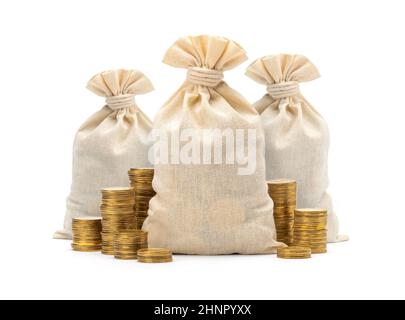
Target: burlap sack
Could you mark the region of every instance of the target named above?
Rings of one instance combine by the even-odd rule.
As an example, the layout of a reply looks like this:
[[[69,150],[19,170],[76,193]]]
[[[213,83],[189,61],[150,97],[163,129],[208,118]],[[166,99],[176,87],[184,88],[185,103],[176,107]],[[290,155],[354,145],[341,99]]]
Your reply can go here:
[[[329,184],[328,175],[328,164],[329,132],[326,122],[320,115],[304,98],[299,89],[299,83],[313,80],[320,77],[318,70],[306,57],[298,55],[285,55],[269,56],[257,60],[250,65],[246,74],[251,78],[261,84],[267,85],[267,94],[254,105],[261,116],[264,128],[266,141],[266,159],[267,179],[289,178],[297,180],[298,186],[298,207],[305,208],[326,208],[329,214],[328,225],[328,242],[347,241],[347,237],[338,235],[339,226],[337,217],[333,210],[332,202],[327,190]]]
[[[63,230],[55,233],[54,237],[61,239],[71,239],[71,221],[75,216],[96,217],[100,216],[100,190],[105,187],[124,186],[128,185],[128,169],[132,167],[150,167],[148,156],[149,145],[148,138],[152,125],[151,121],[137,106],[134,99],[135,95],[147,93],[153,90],[152,84],[141,72],[132,70],[118,70],[104,72],[93,77],[89,82],[87,88],[99,96],[106,97],[106,105],[86,121],[80,128],[76,135],[73,152],[73,172],[71,192],[67,200],[67,208]]]
[[[234,68],[246,59],[245,51],[233,41],[220,37],[201,36],[181,38],[169,49],[164,58],[165,63],[175,67],[188,69],[188,79],[162,108],[155,119],[154,128],[162,130],[171,137],[190,129],[202,130],[206,129],[221,130],[230,129],[232,133],[239,129],[256,131],[257,141],[254,157],[257,163],[255,171],[248,175],[240,175],[240,165],[233,163],[201,164],[201,158],[191,164],[179,163],[174,160],[177,151],[170,151],[169,163],[163,163],[161,154],[156,155],[155,173],[153,186],[157,194],[150,202],[149,216],[144,225],[144,230],[149,232],[149,245],[153,247],[164,247],[172,249],[175,253],[210,255],[239,253],[248,254],[274,253],[276,247],[281,245],[275,241],[275,230],[273,218],[273,204],[268,195],[265,177],[264,138],[259,116],[252,106],[241,96],[222,81],[222,71]],[[201,150],[210,149],[212,140],[201,139]]]

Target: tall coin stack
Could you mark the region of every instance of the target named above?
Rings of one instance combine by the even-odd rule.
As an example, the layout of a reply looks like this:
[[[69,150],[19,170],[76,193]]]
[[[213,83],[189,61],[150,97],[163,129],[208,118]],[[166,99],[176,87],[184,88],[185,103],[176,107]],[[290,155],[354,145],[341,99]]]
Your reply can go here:
[[[101,219],[95,218],[73,218],[72,221],[72,226],[73,236],[72,249],[75,251],[90,252],[95,251],[99,251],[102,249],[102,245],[101,232],[102,228]]]
[[[277,180],[272,180],[268,181],[268,188],[269,194],[272,199],[274,203],[274,217],[277,234],[277,241],[282,242],[288,245],[292,244],[293,240],[294,224],[294,211],[296,207],[296,198],[297,186],[296,181],[292,180],[282,179]]]
[[[148,168],[135,168],[128,171],[131,187],[133,187],[135,192],[135,221],[137,229],[141,229],[143,224],[146,219],[148,214],[149,204],[152,197],[156,194],[152,186],[152,182],[154,174],[154,169]]]
[[[102,190],[102,203],[100,209],[102,216],[102,253],[108,255],[114,255],[114,235],[119,232],[130,229],[135,229],[134,198],[134,192],[133,188],[126,187],[124,188],[108,188]]]
[[[138,250],[143,249],[148,247],[147,240],[147,233],[139,230],[128,230],[124,231],[121,231],[115,234],[114,239],[114,255],[116,259],[129,260],[133,260],[137,259],[137,254]]]
[[[313,254],[326,253],[327,251],[327,210],[321,209],[296,209],[295,212],[294,235],[294,245],[299,246],[310,247]]]

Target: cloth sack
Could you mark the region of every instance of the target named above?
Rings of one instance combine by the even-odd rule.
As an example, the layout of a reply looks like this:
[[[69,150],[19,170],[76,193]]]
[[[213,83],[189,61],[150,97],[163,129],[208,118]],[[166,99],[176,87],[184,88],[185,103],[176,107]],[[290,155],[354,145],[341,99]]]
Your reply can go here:
[[[284,246],[275,240],[275,228],[273,218],[273,203],[268,195],[265,177],[264,138],[259,116],[252,106],[239,94],[222,81],[224,71],[234,68],[246,59],[245,51],[233,41],[221,37],[200,36],[180,38],[167,52],[163,62],[174,67],[188,69],[187,80],[162,108],[157,115],[154,122],[154,129],[159,130],[169,137],[170,141],[178,134],[182,135],[188,131],[200,134],[204,130],[227,130],[233,134],[238,129],[255,131],[257,138],[255,154],[256,168],[253,172],[240,174],[240,165],[223,161],[220,163],[212,161],[211,156],[203,155],[208,164],[199,157],[191,162],[172,160],[180,153],[171,149],[175,143],[171,144],[169,157],[164,161],[160,145],[155,153],[155,171],[153,186],[157,194],[150,202],[149,216],[142,228],[149,233],[148,238],[149,246],[170,248],[174,253],[208,255],[231,254],[255,254],[274,253],[277,247]],[[212,139],[204,138],[200,137],[200,150],[212,150]],[[225,141],[220,141],[224,158],[225,156]],[[181,141],[181,155],[188,142]]]
[[[267,86],[268,93],[254,105],[261,116],[265,133],[266,143],[266,159],[267,179],[287,178],[296,180],[298,185],[298,194],[297,205],[301,208],[324,208],[328,210],[328,242],[347,241],[347,237],[338,235],[339,227],[337,216],[333,210],[331,198],[327,192],[329,183],[328,176],[328,164],[329,132],[326,122],[310,103],[308,103],[299,90],[299,83],[313,80],[320,77],[318,70],[306,57],[299,55],[283,55],[269,56],[256,60],[248,67],[246,75],[259,83]]]
[[[80,128],[76,135],[73,151],[73,172],[71,192],[67,200],[67,209],[65,217],[64,229],[55,233],[54,238],[63,239],[70,239],[72,218],[77,217],[100,217],[100,212],[99,208],[101,199],[100,190],[105,187],[128,186],[128,170],[132,167],[142,168],[152,166],[148,160],[148,152],[150,145],[148,140],[152,124],[148,118],[137,106],[134,99],[135,95],[148,93],[153,90],[152,84],[141,72],[133,70],[117,70],[103,72],[93,77],[88,83],[88,89],[98,95],[106,98],[106,106],[89,118]]]

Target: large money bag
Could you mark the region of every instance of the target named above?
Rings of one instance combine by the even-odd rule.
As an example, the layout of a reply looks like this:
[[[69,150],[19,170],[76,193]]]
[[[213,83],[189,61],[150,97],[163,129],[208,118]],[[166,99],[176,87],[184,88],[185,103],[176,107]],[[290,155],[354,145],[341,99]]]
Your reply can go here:
[[[251,104],[223,81],[223,71],[234,68],[246,59],[245,51],[233,41],[221,37],[200,36],[183,38],[174,43],[165,55],[164,62],[174,67],[188,69],[187,80],[161,109],[154,121],[154,131],[159,131],[160,140],[170,141],[170,146],[164,149],[164,142],[158,147],[159,151],[155,153],[155,171],[153,186],[157,194],[150,202],[149,216],[144,225],[144,230],[149,233],[149,245],[153,247],[163,247],[172,249],[175,253],[210,255],[239,253],[248,254],[274,253],[277,247],[283,246],[275,240],[275,230],[273,216],[273,203],[268,195],[265,177],[264,138],[259,116]],[[237,161],[245,156],[247,161]],[[170,151],[165,155],[165,149]]]

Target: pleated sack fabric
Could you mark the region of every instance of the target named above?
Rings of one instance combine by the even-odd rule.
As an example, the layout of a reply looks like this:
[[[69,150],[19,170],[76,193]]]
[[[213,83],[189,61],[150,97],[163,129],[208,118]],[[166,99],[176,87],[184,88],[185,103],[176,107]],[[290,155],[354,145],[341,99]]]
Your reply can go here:
[[[238,175],[238,164],[206,164],[196,163],[188,164],[172,162],[164,163],[160,154],[155,155],[155,172],[153,186],[157,194],[150,202],[149,216],[142,228],[149,233],[149,245],[153,247],[164,247],[172,249],[174,253],[208,255],[231,254],[255,254],[274,253],[277,247],[284,246],[275,240],[275,228],[273,218],[273,203],[268,195],[265,177],[264,138],[259,116],[252,106],[239,94],[222,81],[222,72],[234,68],[246,59],[245,51],[233,41],[221,37],[200,36],[181,38],[168,50],[164,58],[165,63],[174,67],[188,69],[188,79],[161,109],[154,121],[154,128],[164,131],[171,137],[188,129],[229,129],[233,132],[237,129],[255,129],[257,133],[256,170],[250,175]],[[201,140],[201,149],[210,148],[209,140]]]
[[[72,235],[71,227],[72,217],[100,217],[99,209],[101,199],[100,192],[102,188],[128,185],[128,170],[132,167],[142,168],[152,166],[148,160],[148,153],[150,145],[148,138],[153,125],[144,113],[137,106],[134,99],[136,95],[148,93],[153,90],[152,84],[141,72],[133,70],[116,70],[101,73],[92,78],[88,83],[88,89],[98,95],[106,98],[106,104],[103,108],[88,119],[80,128],[76,135],[73,152],[73,171],[71,192],[67,200],[67,208],[65,218],[64,229],[55,233],[54,238],[61,239],[70,239]]]
[[[298,182],[298,198],[297,205],[301,208],[324,208],[328,210],[328,242],[335,242],[347,240],[347,236],[338,236],[339,226],[338,219],[333,209],[331,198],[327,192],[329,183],[328,168],[329,131],[325,121],[309,102],[304,98],[299,89],[299,83],[314,80],[320,77],[318,70],[306,57],[299,55],[283,55],[267,56],[257,60],[250,65],[246,71],[247,76],[259,83],[267,86],[267,94],[254,105],[261,116],[265,133],[266,143],[266,159],[267,179],[291,178]]]

